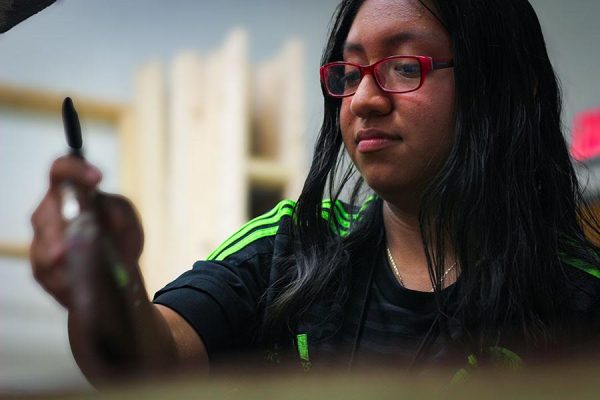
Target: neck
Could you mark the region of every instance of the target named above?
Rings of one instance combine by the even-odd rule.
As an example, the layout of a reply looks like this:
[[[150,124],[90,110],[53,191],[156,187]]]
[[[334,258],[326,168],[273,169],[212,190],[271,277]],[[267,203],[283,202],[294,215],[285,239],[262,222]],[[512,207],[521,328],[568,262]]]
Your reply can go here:
[[[384,200],[383,211],[383,217],[386,234],[386,241],[398,266],[402,266],[402,270],[406,273],[414,274],[423,272],[427,275],[427,263],[421,237],[421,232],[418,217],[418,211],[398,207]]]
[[[432,286],[422,239],[418,215],[418,209],[413,208],[403,208],[391,203],[384,201],[383,210],[383,217],[386,234],[386,241],[398,270],[401,275],[403,283],[407,288],[422,291],[430,291]],[[447,286],[455,280],[455,273],[449,273],[444,282]],[[453,258],[448,250],[445,258],[447,261],[445,270],[451,266]]]

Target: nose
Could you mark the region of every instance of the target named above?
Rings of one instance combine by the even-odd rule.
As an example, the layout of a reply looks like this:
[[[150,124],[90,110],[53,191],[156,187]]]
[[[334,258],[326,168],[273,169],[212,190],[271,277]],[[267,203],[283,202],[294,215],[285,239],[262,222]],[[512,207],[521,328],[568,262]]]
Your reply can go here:
[[[351,98],[351,105],[350,109],[353,114],[358,117],[365,118],[374,115],[384,115],[388,113],[392,110],[392,102],[389,94],[385,92],[380,88],[372,74],[366,74],[360,82],[356,92]]]

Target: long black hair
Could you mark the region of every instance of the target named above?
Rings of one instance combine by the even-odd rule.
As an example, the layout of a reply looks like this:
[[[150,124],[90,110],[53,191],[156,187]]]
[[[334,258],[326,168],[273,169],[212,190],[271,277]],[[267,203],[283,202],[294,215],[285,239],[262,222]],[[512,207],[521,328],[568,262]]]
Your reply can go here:
[[[463,337],[479,349],[503,341],[506,335],[515,335],[530,346],[549,347],[556,341],[568,315],[568,305],[562,295],[569,279],[564,257],[576,258],[597,266],[599,249],[585,237],[584,226],[598,233],[598,226],[584,200],[562,132],[560,89],[549,58],[537,16],[527,0],[419,0],[449,32],[453,44],[456,103],[455,142],[444,166],[428,185],[422,197],[419,220],[432,283],[443,272],[445,248],[452,248],[460,269],[458,301],[451,310],[447,304],[439,305],[447,323],[457,324],[465,328]],[[323,198],[338,199],[346,186],[351,186],[349,201],[351,208],[356,208],[361,200],[363,181],[352,166],[345,163],[338,116],[341,102],[324,93],[324,119],[316,145],[311,167],[295,211],[294,246],[287,277],[267,312],[272,320],[301,315],[313,301],[328,296],[343,301],[351,268],[349,257],[352,248],[373,238],[374,232],[382,230],[381,199],[372,202],[364,216],[356,222],[348,235],[342,236],[323,221]],[[363,0],[345,0],[338,6],[321,63],[341,60],[343,44]]]

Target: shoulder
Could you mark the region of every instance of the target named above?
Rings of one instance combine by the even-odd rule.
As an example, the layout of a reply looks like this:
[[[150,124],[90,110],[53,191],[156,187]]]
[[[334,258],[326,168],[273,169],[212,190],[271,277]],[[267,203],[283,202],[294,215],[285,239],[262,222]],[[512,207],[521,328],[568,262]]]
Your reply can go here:
[[[561,259],[567,270],[567,276],[569,281],[573,286],[574,288],[595,290],[600,292],[600,265],[590,263],[590,262],[577,258],[570,257],[565,255],[561,255]]]
[[[290,221],[295,209],[296,202],[289,200],[284,200],[279,202],[276,206],[269,211],[251,220],[245,224],[236,232],[229,237],[208,256],[205,260],[214,262],[231,261],[235,260],[240,261],[246,260],[260,254],[273,253],[276,242],[282,245],[287,245],[290,229]]]
[[[577,274],[591,280],[592,281],[600,283],[600,266],[585,261],[580,259],[567,256],[563,254],[561,258],[564,264],[578,272]]]
[[[563,255],[561,258],[566,267],[567,286],[569,290],[567,295],[575,310],[583,313],[597,315],[600,319],[600,267],[579,259],[567,257]]]

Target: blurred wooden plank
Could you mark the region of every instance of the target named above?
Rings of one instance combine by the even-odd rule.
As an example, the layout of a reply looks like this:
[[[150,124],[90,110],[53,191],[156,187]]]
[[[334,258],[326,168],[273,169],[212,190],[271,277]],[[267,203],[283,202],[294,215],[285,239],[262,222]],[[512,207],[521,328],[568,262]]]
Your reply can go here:
[[[600,246],[600,232],[595,231],[599,227],[593,227],[588,225],[584,223],[583,226],[586,237],[597,246]],[[588,215],[588,217],[592,217],[599,221],[600,221],[600,199],[595,199],[590,202],[590,208],[589,210],[592,215]]]
[[[139,189],[138,185],[140,165],[136,157],[138,150],[138,145],[136,139],[136,129],[134,116],[131,109],[127,109],[121,116],[117,125],[117,130],[119,138],[120,149],[119,154],[119,173],[120,189],[121,193],[130,199],[135,203],[140,199]]]
[[[211,125],[215,128],[206,132],[215,138],[213,150],[219,164],[215,171],[216,183],[214,187],[215,215],[219,216],[212,228],[219,242],[224,240],[248,220],[248,191],[249,187],[246,173],[249,155],[248,154],[250,130],[250,71],[248,34],[244,30],[236,29],[230,33],[222,46],[209,63],[207,75],[212,81],[211,88],[214,99],[207,110],[211,116]],[[225,79],[214,80],[215,76],[227,77]]]
[[[286,186],[287,183],[290,178],[290,171],[278,161],[264,158],[250,158],[248,165],[248,175],[251,185],[266,188],[279,189]]]
[[[168,235],[167,258],[169,262],[162,268],[169,270],[172,278],[178,276],[190,267],[199,257],[203,257],[211,252],[216,245],[208,241],[214,225],[213,205],[211,201],[212,191],[206,189],[212,186],[212,174],[206,172],[206,164],[211,165],[213,149],[209,148],[205,140],[215,135],[206,128],[206,116],[204,104],[207,98],[213,98],[211,88],[202,81],[208,79],[214,80],[214,74],[207,78],[203,72],[204,60],[194,52],[185,52],[176,56],[172,63],[170,71],[168,106],[169,124],[166,188],[167,213],[166,224]]]
[[[2,242],[0,245],[0,256],[4,257],[23,258],[29,258],[29,244],[14,243]]]
[[[283,117],[280,121],[280,134],[278,156],[278,161],[290,171],[289,176],[285,183],[284,198],[295,199],[300,195],[306,175],[304,134],[305,128],[305,117],[304,108],[305,98],[304,87],[305,83],[304,74],[305,57],[303,43],[298,39],[291,39],[286,44],[279,57],[279,71],[281,82],[280,91],[285,94],[280,94],[281,100],[279,107],[279,112]],[[297,77],[294,79],[288,79],[289,76]]]
[[[251,156],[263,159],[271,159],[279,165],[256,163],[251,171],[251,184],[255,183],[260,186],[281,191],[284,198],[296,198],[300,193],[305,179],[304,140],[304,82],[303,71],[305,63],[303,43],[297,39],[290,39],[280,53],[258,66],[255,73],[252,102],[253,108],[252,125]]]
[[[0,106],[11,107],[28,111],[55,114],[61,112],[62,103],[64,98],[69,95],[73,97],[80,118],[84,118],[117,123],[123,113],[126,109],[126,105],[115,102],[91,99],[71,94],[48,91],[0,83]]]
[[[136,205],[141,217],[145,232],[144,243],[144,249],[141,257],[140,264],[148,292],[152,294],[172,278],[164,268],[165,264],[166,233],[165,226],[165,200],[166,148],[167,144],[166,131],[166,85],[164,77],[162,64],[158,61],[151,61],[140,67],[136,73],[135,80],[134,101],[132,105],[132,132],[134,136],[127,141],[129,147],[125,151],[124,156],[131,158],[130,162],[134,173],[139,175],[135,180],[135,187],[130,187],[130,192],[136,196],[132,199]]]
[[[277,159],[279,155],[280,142],[282,134],[281,129],[281,120],[287,117],[281,114],[281,109],[280,105],[285,101],[285,96],[281,96],[281,87],[283,86],[280,65],[280,57],[277,57],[266,61],[255,69],[252,90],[252,126],[253,130],[251,134],[250,144],[251,156]]]

